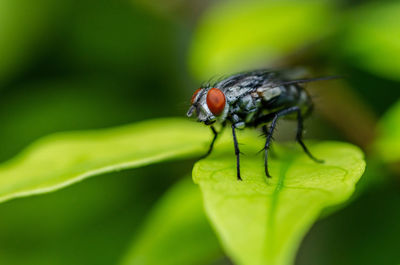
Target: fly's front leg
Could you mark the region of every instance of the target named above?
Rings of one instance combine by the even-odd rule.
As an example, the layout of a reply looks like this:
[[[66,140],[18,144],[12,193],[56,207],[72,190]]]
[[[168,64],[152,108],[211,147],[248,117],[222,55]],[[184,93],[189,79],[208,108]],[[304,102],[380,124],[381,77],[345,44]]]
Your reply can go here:
[[[213,149],[215,141],[217,140],[218,134],[218,133],[214,127],[215,126],[210,126],[212,133],[213,131],[214,136],[212,141],[206,154],[205,154],[200,158],[203,159],[209,156],[211,153]]]
[[[237,178],[238,180],[242,180],[241,176],[240,175],[240,151],[238,145],[238,143],[235,130],[236,128],[235,124],[232,124],[232,131],[234,146],[236,158],[236,164],[237,174]]]

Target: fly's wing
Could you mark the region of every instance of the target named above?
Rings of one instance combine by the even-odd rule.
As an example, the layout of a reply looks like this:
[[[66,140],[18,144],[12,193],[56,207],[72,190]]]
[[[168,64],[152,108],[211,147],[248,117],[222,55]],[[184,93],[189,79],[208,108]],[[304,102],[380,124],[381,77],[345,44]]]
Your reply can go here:
[[[223,77],[214,83],[213,87],[216,87],[220,89],[224,89],[228,87],[233,86],[241,81],[242,79],[247,77],[251,75],[251,72],[241,72],[243,73],[238,73],[230,76],[228,77]]]
[[[223,89],[238,84],[242,81],[248,78],[254,78],[254,80],[259,80],[260,84],[275,83],[281,83],[285,81],[302,80],[308,76],[309,76],[309,72],[306,68],[302,67],[296,67],[298,68],[284,69],[262,69],[238,73],[230,76],[221,78],[215,82],[214,82],[213,86]]]
[[[287,81],[283,81],[279,83],[276,84],[276,86],[288,85],[293,84],[302,84],[311,82],[322,81],[336,79],[344,78],[341,76],[328,76],[326,77],[321,77],[306,79],[300,79]]]
[[[232,87],[238,87],[234,89],[241,92],[234,92],[240,96],[250,93],[257,92],[258,95],[267,101],[280,95],[282,92],[279,87],[293,84],[302,84],[310,82],[334,79],[341,77],[335,76],[323,77],[307,79],[305,78],[308,74],[307,68],[298,68],[274,70],[268,69],[264,69],[239,73],[220,80],[213,84],[213,87],[216,87],[228,94]]]
[[[330,80],[343,78],[343,76],[329,76],[313,78],[310,78],[310,71],[303,67],[296,67],[298,68],[284,69],[280,69],[273,71],[269,71],[261,70],[260,73],[265,76],[265,85],[270,85],[271,87],[295,84],[303,84],[311,82]]]
[[[216,87],[222,90],[224,90],[230,87],[236,86],[249,88],[250,86],[255,88],[263,84],[268,80],[280,76],[279,72],[269,69],[260,69],[262,70],[257,70],[239,73],[232,75],[228,77],[222,78],[213,84],[213,87]]]
[[[257,72],[261,75],[263,75],[263,81],[261,85],[255,90],[256,93],[265,103],[270,104],[276,100],[282,93],[289,93],[285,85],[294,84],[298,84],[307,79],[303,79],[307,76],[308,72],[306,68],[302,68],[298,67],[299,68],[282,69],[271,71]]]
[[[284,69],[279,69],[276,71],[278,74],[280,79],[283,80],[291,80],[304,79],[308,77],[310,77],[311,74],[309,70],[305,67],[294,67],[296,68]]]

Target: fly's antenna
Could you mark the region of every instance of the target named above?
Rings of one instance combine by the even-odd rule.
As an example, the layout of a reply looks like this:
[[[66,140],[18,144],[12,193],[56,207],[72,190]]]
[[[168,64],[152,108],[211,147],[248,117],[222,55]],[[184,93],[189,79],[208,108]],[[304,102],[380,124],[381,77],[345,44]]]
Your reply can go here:
[[[342,76],[330,76],[326,77],[322,77],[307,79],[300,79],[296,80],[286,81],[279,83],[273,85],[277,86],[285,85],[296,84],[308,83],[311,82],[322,81],[336,79],[340,79],[345,77]]]

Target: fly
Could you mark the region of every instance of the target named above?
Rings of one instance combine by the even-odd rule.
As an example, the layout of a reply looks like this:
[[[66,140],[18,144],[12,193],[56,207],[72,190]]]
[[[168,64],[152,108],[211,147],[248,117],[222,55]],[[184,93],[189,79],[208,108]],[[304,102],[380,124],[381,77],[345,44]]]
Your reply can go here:
[[[246,127],[252,127],[256,128],[261,126],[263,131],[266,136],[266,141],[263,149],[265,153],[264,165],[266,177],[271,178],[268,168],[268,153],[272,140],[272,136],[278,121],[281,118],[295,118],[297,121],[297,127],[296,140],[308,156],[317,163],[324,163],[320,160],[313,156],[303,141],[303,118],[308,116],[314,107],[310,96],[301,85],[308,82],[333,79],[338,77],[326,77],[310,79],[303,79],[291,80],[284,72],[261,70],[256,71],[246,72],[233,75],[213,83],[204,85],[195,91],[191,99],[191,106],[187,113],[188,117],[192,116],[195,110],[198,121],[210,126],[214,136],[205,157],[211,153],[219,132],[218,133],[213,124],[218,123],[225,127],[227,123],[231,124],[232,133],[236,158],[237,179],[242,180],[240,172],[240,152],[236,133],[236,129],[242,129]]]

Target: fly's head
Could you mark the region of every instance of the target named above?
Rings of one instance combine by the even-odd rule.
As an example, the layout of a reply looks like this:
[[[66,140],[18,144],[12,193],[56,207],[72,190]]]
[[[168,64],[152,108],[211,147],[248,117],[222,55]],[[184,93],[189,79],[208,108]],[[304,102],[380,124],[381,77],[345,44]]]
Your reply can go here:
[[[191,106],[187,112],[187,116],[191,117],[195,111],[196,115],[199,122],[204,122],[207,126],[216,122],[221,122],[225,121],[229,109],[229,105],[226,100],[224,93],[220,89],[207,85],[196,90],[193,95],[191,99]]]

